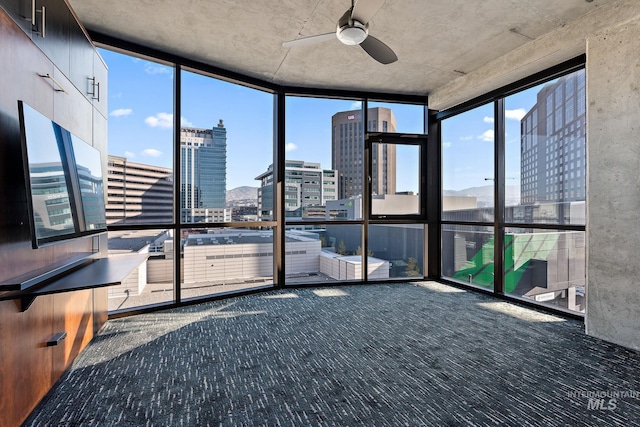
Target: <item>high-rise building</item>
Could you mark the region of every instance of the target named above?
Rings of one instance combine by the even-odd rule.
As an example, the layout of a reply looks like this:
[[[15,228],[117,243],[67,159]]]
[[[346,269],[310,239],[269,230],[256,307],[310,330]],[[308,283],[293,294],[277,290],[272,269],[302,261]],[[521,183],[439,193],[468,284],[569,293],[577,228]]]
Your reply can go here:
[[[116,224],[173,223],[173,173],[172,169],[156,166],[131,162],[125,158],[109,155],[108,159],[106,220],[108,224]]]
[[[227,132],[221,119],[217,126],[209,129],[182,127],[180,140],[181,146],[181,222],[195,222],[208,221],[211,216],[211,212],[224,210],[226,206],[226,156]]]
[[[521,120],[521,204],[528,205],[543,202],[551,203],[581,201],[585,201],[586,157],[586,116],[585,73],[583,69],[578,72],[562,77],[544,86],[537,94],[537,102]]]
[[[320,164],[288,159],[285,164],[285,213],[288,218],[307,218],[324,219],[326,201],[337,199],[337,175],[335,170],[322,169]],[[258,214],[261,219],[273,219],[273,165],[270,165],[267,171],[255,178],[262,183],[258,191]]]
[[[332,169],[337,170],[338,174],[339,198],[343,199],[363,195],[364,145],[364,137],[362,125],[362,110],[353,110],[337,113],[332,116]],[[396,150],[395,145],[383,144],[375,144],[372,153],[372,185],[371,190],[373,194],[396,194]],[[396,132],[396,121],[392,111],[387,108],[378,107],[368,109],[367,128],[368,132]]]

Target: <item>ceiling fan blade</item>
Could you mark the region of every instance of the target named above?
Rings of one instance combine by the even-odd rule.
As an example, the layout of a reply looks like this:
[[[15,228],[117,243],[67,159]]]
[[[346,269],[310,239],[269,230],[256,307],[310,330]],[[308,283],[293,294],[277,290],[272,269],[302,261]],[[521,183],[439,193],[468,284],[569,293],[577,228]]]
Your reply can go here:
[[[289,41],[283,43],[282,47],[287,48],[296,47],[310,45],[325,41],[336,38],[336,33],[334,32],[329,33],[311,36],[301,38]]]
[[[365,24],[369,22],[382,6],[386,0],[358,0],[354,6],[352,11],[351,18]]]
[[[372,58],[379,62],[383,64],[389,64],[394,62],[398,59],[394,51],[381,41],[370,35],[359,45],[372,57]]]

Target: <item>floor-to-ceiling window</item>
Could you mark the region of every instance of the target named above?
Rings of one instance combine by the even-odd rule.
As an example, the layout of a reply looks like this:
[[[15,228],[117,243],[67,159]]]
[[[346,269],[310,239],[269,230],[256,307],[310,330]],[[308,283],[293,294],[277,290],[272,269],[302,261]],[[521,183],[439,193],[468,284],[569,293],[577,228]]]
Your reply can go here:
[[[120,285],[109,287],[109,311],[126,310],[142,306],[170,303],[174,301],[174,277],[173,260],[174,256],[173,201],[174,178],[173,173],[173,99],[174,69],[171,65],[131,55],[100,49],[100,53],[109,67],[109,90],[107,198],[106,213],[109,230],[108,235],[109,255],[125,255],[129,253],[145,253],[149,254],[146,262]]]
[[[505,199],[505,222],[522,226],[505,228],[504,266],[505,274],[504,292],[513,295],[579,312],[585,311],[585,254],[586,148],[586,116],[585,71],[582,69],[505,98],[505,175],[514,177],[513,195]]]
[[[284,212],[286,227],[284,246],[285,250],[285,270],[287,283],[314,283],[362,280],[362,234],[364,167],[364,135],[362,101],[358,99],[330,99],[313,97],[287,96],[285,106],[285,139]]]
[[[425,135],[425,98],[398,96],[360,93],[283,88],[211,68],[138,57],[102,49],[110,69],[109,184],[107,212],[111,253],[150,252],[146,266],[121,286],[111,288],[110,311],[203,298],[278,285],[417,278],[426,275],[427,255],[440,254],[440,268],[428,263],[442,278],[508,295],[579,312],[583,310],[584,287],[585,117],[584,71],[573,65],[575,72],[562,71],[504,91],[433,116],[441,138],[431,137],[430,145],[437,141],[438,150],[432,151]],[[428,188],[426,176],[437,169],[441,188]],[[426,223],[439,230],[439,241],[427,240]],[[425,216],[434,200],[441,205],[440,216]]]
[[[441,112],[443,197],[442,204],[442,276],[448,279],[491,289],[497,292],[536,303],[579,313],[584,312],[585,284],[586,116],[585,72],[579,61],[574,61],[564,70],[555,70],[545,79],[539,75],[521,89],[510,87],[503,96],[493,95],[492,102],[457,113]]]
[[[273,285],[273,232],[269,224],[273,207],[272,182],[267,173],[273,162],[273,94],[220,80],[195,70],[181,70],[180,94],[181,127],[178,141],[180,157],[180,246],[182,264],[181,268],[180,299],[198,298]]]
[[[494,284],[494,157],[494,106],[490,102],[442,121],[442,224],[441,228],[442,244],[442,273],[443,277],[491,289]]]

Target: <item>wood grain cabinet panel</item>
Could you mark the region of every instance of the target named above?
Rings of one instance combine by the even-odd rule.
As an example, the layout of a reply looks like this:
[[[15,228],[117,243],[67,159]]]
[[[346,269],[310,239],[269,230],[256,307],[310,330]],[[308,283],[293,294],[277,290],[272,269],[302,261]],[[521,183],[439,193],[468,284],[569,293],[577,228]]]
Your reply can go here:
[[[53,348],[53,360],[52,383],[57,380],[86,346],[93,337],[93,296],[92,289],[54,294],[53,305],[53,334],[66,333],[66,338]]]
[[[53,334],[53,324],[52,319],[53,299],[50,295],[36,299],[30,309],[25,312],[20,312],[20,302],[15,300],[4,301],[0,302],[0,339],[2,343],[0,347],[0,381],[0,426],[15,426],[20,424],[29,414],[52,386],[53,352],[51,347],[47,347],[46,343]]]
[[[90,254],[93,250],[93,238],[87,237],[36,249],[32,248],[22,162],[18,100],[23,100],[44,115],[58,122],[77,136],[98,147],[106,160],[106,101],[101,114],[83,84],[89,73],[92,77],[97,54],[78,25],[64,0],[36,0],[36,7],[45,6],[47,23],[45,38],[31,32],[31,23],[23,19],[32,1],[2,0],[0,11],[0,128],[0,267],[0,280],[6,280],[81,254]],[[21,311],[21,299],[0,301],[0,427],[20,425],[70,364],[107,320],[107,292],[106,288],[97,290],[92,289],[38,296],[26,311]],[[67,336],[55,346],[46,345],[57,332],[66,332]],[[101,253],[106,254],[106,234],[100,238]],[[106,81],[106,67],[102,64],[103,77]],[[101,95],[106,99],[106,82]],[[79,63],[83,66],[72,71],[72,67]],[[66,93],[57,91],[62,85]]]

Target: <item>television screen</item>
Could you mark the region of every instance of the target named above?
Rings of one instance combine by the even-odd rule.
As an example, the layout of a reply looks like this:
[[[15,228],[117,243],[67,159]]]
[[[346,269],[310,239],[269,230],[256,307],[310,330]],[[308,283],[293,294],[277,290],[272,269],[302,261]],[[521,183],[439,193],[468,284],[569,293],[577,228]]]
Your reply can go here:
[[[106,221],[104,199],[103,180],[101,160],[99,151],[78,138],[72,135],[72,144],[75,163],[79,185],[81,202],[84,215],[84,226],[87,231],[96,230],[102,230],[106,228]]]
[[[99,151],[25,103],[19,100],[23,155],[33,244],[36,247],[62,240],[73,238],[106,230],[102,165]]]

